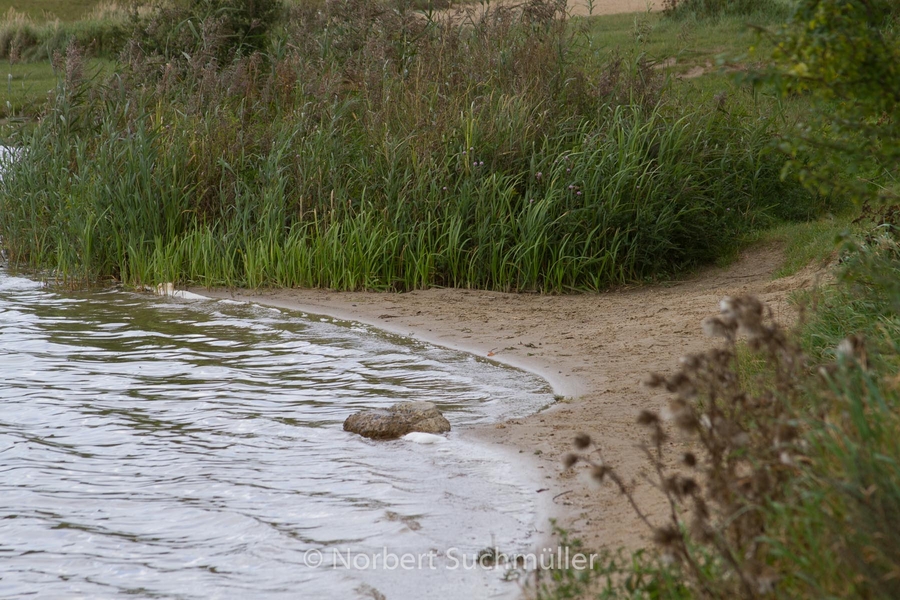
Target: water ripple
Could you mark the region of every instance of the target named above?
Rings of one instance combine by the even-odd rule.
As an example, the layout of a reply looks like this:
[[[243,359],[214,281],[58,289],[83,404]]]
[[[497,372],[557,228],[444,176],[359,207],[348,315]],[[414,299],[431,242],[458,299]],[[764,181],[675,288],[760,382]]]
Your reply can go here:
[[[0,596],[190,598],[295,597],[353,598],[362,581],[377,586],[391,598],[419,598],[437,582],[448,598],[509,594],[510,587],[483,573],[416,574],[314,569],[303,563],[306,551],[379,550],[383,545],[402,553],[454,547],[475,551],[494,542],[510,550],[524,550],[535,519],[531,493],[524,492],[527,482],[503,454],[450,435],[446,444],[418,446],[400,441],[376,443],[342,432],[341,421],[354,410],[425,398],[440,405],[456,428],[530,413],[549,401],[549,392],[539,379],[457,353],[352,326],[246,304],[152,298],[116,291],[61,293],[44,288],[39,282],[0,274]]]

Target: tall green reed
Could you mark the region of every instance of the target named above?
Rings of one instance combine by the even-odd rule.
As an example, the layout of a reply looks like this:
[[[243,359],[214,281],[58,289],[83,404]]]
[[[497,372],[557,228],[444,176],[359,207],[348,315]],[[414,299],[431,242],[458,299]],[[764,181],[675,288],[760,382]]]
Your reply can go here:
[[[496,8],[468,24],[432,21],[361,0],[349,8],[329,3],[323,12],[297,10],[288,27],[273,38],[271,54],[239,55],[222,65],[214,26],[200,29],[194,54],[164,57],[144,54],[137,43],[130,46],[116,75],[104,83],[68,82],[45,118],[27,135],[16,138],[24,157],[8,166],[0,190],[0,233],[16,265],[58,269],[71,278],[118,277],[133,285],[175,280],[209,285],[310,286],[344,289],[414,289],[433,285],[551,292],[591,289],[669,273],[715,259],[733,250],[742,234],[779,218],[816,212],[816,200],[779,176],[780,161],[767,151],[770,123],[759,111],[745,117],[704,106],[688,108],[666,93],[657,75],[641,61],[604,63],[579,44],[554,2],[544,14]]]

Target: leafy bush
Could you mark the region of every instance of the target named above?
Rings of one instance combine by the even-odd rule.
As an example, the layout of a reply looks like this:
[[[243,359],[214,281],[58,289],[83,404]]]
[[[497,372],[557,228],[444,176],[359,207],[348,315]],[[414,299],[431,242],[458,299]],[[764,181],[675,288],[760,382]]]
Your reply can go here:
[[[184,54],[210,56],[215,57],[220,66],[227,65],[237,56],[259,52],[265,49],[271,29],[287,11],[281,0],[184,0],[180,2],[158,5],[150,14],[136,20],[132,43],[140,46],[143,51],[161,55],[168,59],[179,58]]]
[[[757,77],[758,81],[772,84],[784,94],[808,94],[815,110],[783,142],[782,147],[792,158],[792,166],[806,184],[818,190],[850,195],[859,201],[887,204],[896,203],[900,196],[900,46],[896,21],[900,11],[897,3],[886,0],[800,0],[791,20],[784,26],[767,33],[775,43],[770,59],[774,61],[773,68]]]

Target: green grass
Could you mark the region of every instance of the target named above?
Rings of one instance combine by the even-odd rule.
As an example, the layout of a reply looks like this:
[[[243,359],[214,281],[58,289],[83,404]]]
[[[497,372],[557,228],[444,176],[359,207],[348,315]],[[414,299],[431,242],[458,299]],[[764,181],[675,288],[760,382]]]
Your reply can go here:
[[[796,502],[775,508],[776,526],[783,532],[776,542],[785,562],[793,567],[786,585],[810,596],[891,598],[900,593],[900,583],[894,575],[900,567],[900,548],[895,537],[883,534],[900,526],[900,417],[900,379],[896,376],[900,365],[900,252],[896,241],[882,229],[855,234],[858,245],[846,255],[835,284],[806,295],[804,299],[818,307],[802,330],[803,346],[818,364],[838,362],[832,367],[828,392],[810,397],[810,465],[795,482]],[[841,341],[851,335],[863,336],[866,353],[841,357],[836,351]]]
[[[51,20],[56,19],[69,22],[78,20],[88,15],[97,5],[101,4],[101,0],[0,0],[0,15],[4,15],[11,9],[37,20]]]
[[[592,44],[600,51],[621,52],[623,48],[635,49],[644,54],[649,61],[678,75],[684,75],[696,67],[703,67],[708,71],[715,71],[719,58],[738,58],[747,54],[749,48],[759,42],[758,37],[754,30],[748,27],[749,23],[764,21],[762,17],[755,18],[725,17],[713,22],[673,21],[664,17],[660,12],[612,15],[590,18],[588,32]]]
[[[845,234],[859,232],[860,227],[854,224],[853,211],[840,212],[838,216],[831,215],[809,222],[785,223],[761,232],[751,243],[766,246],[776,244],[784,248],[782,265],[772,274],[775,279],[794,274],[808,266],[824,267],[834,262],[839,252],[840,240]]]
[[[60,74],[56,73],[49,61],[11,64],[0,62],[0,114],[0,118],[7,120],[7,125],[11,122],[32,122],[44,109],[50,99],[55,96],[57,87],[60,81]],[[112,72],[114,66],[111,61],[100,59],[93,59],[87,62],[86,70],[89,77],[101,78]],[[6,135],[11,130],[7,129]]]
[[[6,63],[0,67],[0,81],[3,85],[0,91],[0,114],[5,117],[24,116],[33,116],[39,112],[41,105],[47,101],[48,96],[54,93],[57,85],[57,78],[49,62],[10,65]]]

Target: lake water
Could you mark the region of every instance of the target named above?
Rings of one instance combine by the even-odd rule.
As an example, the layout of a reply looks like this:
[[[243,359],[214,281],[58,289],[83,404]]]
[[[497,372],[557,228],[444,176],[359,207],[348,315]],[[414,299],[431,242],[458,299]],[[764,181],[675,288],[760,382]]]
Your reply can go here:
[[[506,552],[527,552],[536,540],[538,497],[534,474],[518,454],[474,442],[459,433],[469,426],[530,414],[553,400],[549,388],[540,378],[465,355],[325,318],[226,301],[172,299],[118,291],[64,292],[0,271],[0,598],[93,598],[379,598],[377,591],[388,599],[503,598],[517,595],[517,584],[503,581],[504,569],[471,568],[477,552],[492,545]],[[422,398],[437,403],[455,428],[443,443],[424,445],[404,441],[374,442],[343,432],[340,424],[352,411]],[[418,556],[417,567],[397,566],[390,557]]]

